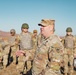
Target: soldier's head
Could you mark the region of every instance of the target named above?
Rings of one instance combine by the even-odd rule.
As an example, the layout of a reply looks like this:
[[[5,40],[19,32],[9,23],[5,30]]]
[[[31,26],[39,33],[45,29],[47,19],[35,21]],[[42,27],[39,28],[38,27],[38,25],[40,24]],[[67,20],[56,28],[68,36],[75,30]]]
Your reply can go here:
[[[23,23],[21,27],[22,32],[26,32],[24,33],[28,32],[29,26],[27,23]]]
[[[33,30],[33,34],[36,35],[37,35],[37,30]]]
[[[42,19],[41,21],[42,22],[37,25],[41,26],[40,31],[41,29],[41,34],[45,37],[49,37],[50,35],[54,33],[55,29],[55,20],[46,19]]]
[[[66,30],[66,34],[69,35],[73,34],[72,33],[72,28],[70,27],[69,26]]]
[[[15,29],[11,29],[10,32],[11,36],[14,36],[16,33]]]

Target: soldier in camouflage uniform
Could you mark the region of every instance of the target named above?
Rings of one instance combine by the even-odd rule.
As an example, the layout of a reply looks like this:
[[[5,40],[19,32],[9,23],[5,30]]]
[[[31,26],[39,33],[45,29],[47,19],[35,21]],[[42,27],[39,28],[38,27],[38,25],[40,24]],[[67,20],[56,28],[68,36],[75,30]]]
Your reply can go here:
[[[19,36],[20,47],[20,51],[21,50],[25,51],[23,52],[26,53],[26,56],[28,56],[27,53],[31,53],[32,50],[33,52],[33,46],[32,37],[32,33],[31,33],[28,31],[29,27],[30,26],[26,23],[23,23],[21,28],[22,32]],[[26,57],[25,57],[25,53],[24,56],[23,55],[19,56],[18,60],[18,64],[17,69],[19,70],[20,68],[20,71],[23,71],[23,68],[28,71],[31,69],[31,61],[30,60],[26,61],[25,60]],[[25,64],[25,68],[24,66]]]
[[[2,61],[2,51],[3,51],[1,43],[0,44],[0,64]]]
[[[38,41],[37,30],[33,30],[32,41],[33,39],[33,46],[35,47],[32,47],[36,50],[38,43]]]
[[[17,37],[15,29],[11,29],[10,31],[10,35],[11,35],[8,41],[10,45],[10,46],[11,54],[10,52],[12,59],[13,57],[13,64],[16,64],[16,55],[15,54],[16,52],[19,48],[17,41]]]
[[[72,28],[70,27],[69,26],[66,30],[66,35],[62,41],[65,49],[64,54],[64,60],[65,64],[64,68],[65,70],[64,71],[65,75],[68,75],[68,73],[71,75],[72,75],[73,71],[73,57],[74,59],[73,55],[75,44],[75,38],[72,34]],[[69,64],[69,68],[68,66]]]
[[[63,50],[64,48],[57,35],[54,35],[54,24],[55,20],[46,19],[42,19],[41,23],[37,24],[40,26],[41,26],[41,35],[42,35],[45,37],[44,41],[41,42],[41,45],[40,43],[36,51],[34,58],[32,70],[32,75],[61,75],[60,70],[60,66],[63,59]]]
[[[2,44],[3,48],[3,62],[4,70],[7,66],[9,61],[8,60],[9,53],[10,49],[10,46],[7,39],[6,39],[2,41],[4,42]]]
[[[2,41],[3,43],[2,37],[0,37],[0,69],[2,69],[3,65],[2,64],[3,60],[2,62],[3,57],[2,53],[3,54]]]

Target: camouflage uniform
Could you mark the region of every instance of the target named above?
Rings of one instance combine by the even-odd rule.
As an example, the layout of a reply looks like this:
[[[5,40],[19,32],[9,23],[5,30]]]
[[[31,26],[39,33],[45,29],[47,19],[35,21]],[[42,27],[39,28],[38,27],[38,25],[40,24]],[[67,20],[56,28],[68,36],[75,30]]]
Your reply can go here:
[[[33,33],[32,38],[33,42],[33,46],[35,47],[32,47],[36,50],[38,43],[38,41],[37,30],[34,30]]]
[[[61,74],[59,73],[60,65],[62,58],[63,46],[56,35],[51,35],[51,36],[40,44],[36,52],[36,53],[33,64],[33,68],[32,72],[34,72],[31,74],[36,75],[55,75],[59,74],[57,75]],[[45,74],[41,74],[43,70],[44,71],[47,72]]]
[[[69,73],[71,75],[72,75],[73,71],[73,60],[74,56],[73,58],[74,51],[75,41],[75,37],[72,35],[66,35],[63,40],[64,48],[65,48],[64,53],[64,61],[65,63],[64,68],[65,70],[64,71],[65,75],[67,75]],[[68,27],[66,31],[67,32],[71,32],[69,31],[68,31]],[[68,66],[69,64],[69,68]],[[70,27],[70,29],[71,29],[71,28]],[[71,31],[72,33],[72,30]]]
[[[39,44],[34,57],[32,71],[32,75],[61,75],[60,71],[60,67],[63,57],[63,50],[64,48],[58,37],[59,36],[57,36],[53,34],[49,33],[51,35],[48,35],[48,37],[44,37],[46,38]],[[51,20],[47,19],[48,20],[44,19],[43,19],[40,24],[37,24],[42,26],[43,29],[44,28],[44,30],[45,30],[46,27],[48,26],[49,31],[48,32],[51,32],[50,31],[49,27],[52,27],[53,29],[54,21],[55,20]],[[48,30],[45,31],[44,32],[45,32],[47,36],[47,31]],[[43,30],[42,28],[42,32]],[[50,26],[51,25],[53,26]]]
[[[16,55],[15,54],[18,49],[19,51],[19,47],[17,41],[17,36],[15,35],[16,33],[14,29],[11,29],[10,32],[11,35],[8,41],[9,41],[10,46],[11,50],[10,48],[11,52],[11,56],[13,57],[13,63],[16,64]],[[13,32],[14,34],[12,37]]]
[[[0,39],[0,69],[1,69],[3,65],[2,65],[3,53],[2,42],[3,42],[1,38]]]
[[[3,65],[5,69],[8,63],[8,59],[10,48],[8,41],[9,40],[4,40],[3,45]]]
[[[33,45],[32,38],[32,34],[29,32],[25,32],[27,33],[22,32],[19,37],[20,45],[20,50],[22,50],[26,53],[32,51],[33,51]],[[27,57],[24,56],[19,56],[18,58],[18,62],[17,69],[21,71],[23,71],[24,68],[26,70],[26,68],[28,72],[31,68],[31,61],[29,60],[25,62],[25,58]],[[28,25],[24,24],[23,23],[22,28],[27,28],[27,26]],[[25,66],[26,67],[24,67],[24,66]]]
[[[0,43],[0,63],[2,59],[2,54],[3,48],[2,50],[2,45]]]

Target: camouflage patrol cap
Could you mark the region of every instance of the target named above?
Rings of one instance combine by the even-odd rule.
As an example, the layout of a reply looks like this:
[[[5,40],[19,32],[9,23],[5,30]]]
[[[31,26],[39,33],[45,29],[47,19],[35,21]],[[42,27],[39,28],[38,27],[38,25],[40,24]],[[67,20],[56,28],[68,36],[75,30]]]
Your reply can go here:
[[[42,26],[54,25],[55,21],[55,20],[46,19],[42,19],[41,21],[42,22],[37,25]]]
[[[11,29],[10,32],[11,33],[12,32],[16,33],[15,29]]]
[[[29,29],[29,25],[27,23],[23,23],[21,28],[24,28]]]
[[[72,28],[70,27],[69,26],[66,30],[66,32],[72,32]]]
[[[37,30],[33,30],[33,33],[37,33]]]

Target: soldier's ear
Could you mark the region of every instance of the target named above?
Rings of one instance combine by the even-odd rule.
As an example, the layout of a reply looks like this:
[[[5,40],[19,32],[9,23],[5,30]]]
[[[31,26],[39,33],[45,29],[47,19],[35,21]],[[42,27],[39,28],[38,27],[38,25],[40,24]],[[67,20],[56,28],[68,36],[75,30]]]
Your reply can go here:
[[[50,31],[52,31],[54,29],[53,26],[50,26]]]
[[[51,31],[54,29],[50,28],[50,32]]]

